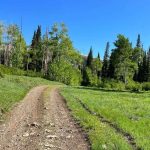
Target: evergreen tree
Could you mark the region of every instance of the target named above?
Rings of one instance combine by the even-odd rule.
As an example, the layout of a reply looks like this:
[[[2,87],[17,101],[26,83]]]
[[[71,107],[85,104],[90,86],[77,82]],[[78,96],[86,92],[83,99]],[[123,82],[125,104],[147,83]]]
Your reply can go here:
[[[136,46],[137,48],[141,48],[142,47],[140,34],[138,34],[138,36]]]
[[[86,64],[86,65],[83,69],[83,78],[82,85],[86,86],[89,85],[91,86],[95,84],[98,84],[98,82],[100,75],[102,65],[100,59],[100,55],[98,54],[97,58],[93,59],[93,51],[91,46],[87,59]]]
[[[100,61],[100,55],[98,51],[98,55],[97,57]]]
[[[41,26],[38,26],[36,34],[36,41],[38,45],[41,43]]]
[[[84,69],[83,67],[82,79],[82,83],[80,83],[84,86],[88,86],[90,83],[87,71],[87,67],[85,67]]]
[[[42,47],[41,38],[42,40],[41,35],[41,26],[38,26],[38,28],[36,34],[36,71],[40,72],[42,68],[42,61],[43,57],[41,56],[43,56],[42,51]]]
[[[114,78],[115,76],[115,63],[114,62],[115,58],[115,54],[113,50],[112,51],[112,52],[110,56],[109,62],[108,73],[108,77],[110,78]]]
[[[150,82],[150,47],[147,54],[147,81]]]
[[[102,77],[107,78],[108,76],[109,62],[109,42],[107,42],[105,51],[103,63],[102,72]]]
[[[87,61],[86,66],[90,68],[92,71],[93,69],[92,63],[93,59],[93,51],[91,46],[87,59]]]
[[[31,62],[30,62],[28,67],[30,68],[28,69],[35,70],[36,70],[36,43],[37,45],[36,40],[36,33],[37,35],[36,31],[34,31],[33,38],[32,37],[31,47],[30,51],[29,56],[31,60]]]
[[[144,54],[142,66],[142,82],[146,82],[147,80],[147,56],[146,51]]]
[[[125,84],[127,84],[129,78],[132,79],[133,77],[133,72],[135,71],[136,67],[136,62],[135,64],[132,60],[132,48],[128,38],[127,38],[122,35],[118,35],[118,38],[114,44],[116,48],[113,50],[114,58],[113,62],[115,70],[115,76],[116,78],[121,80],[124,81]]]
[[[99,52],[97,58],[93,59],[92,65],[93,71],[92,69],[93,74],[97,75],[97,76],[100,80],[102,66],[102,63],[100,59],[100,55]]]
[[[97,75],[99,79],[101,76],[101,70],[102,64],[101,63],[100,54],[98,53],[97,59],[99,63],[99,69],[97,71]],[[101,65],[101,66],[100,67],[100,65]]]
[[[31,44],[31,49],[35,49],[36,41],[36,31],[34,31],[34,32]]]
[[[30,66],[29,68],[35,71],[36,71],[40,72],[42,68],[42,50],[41,46],[42,48],[41,33],[41,26],[38,26],[37,31],[35,31],[33,37],[31,45],[31,59],[32,61],[29,66]]]
[[[141,63],[139,64],[138,65],[138,69],[137,76],[137,80],[135,81],[142,82],[143,80],[143,64]]]
[[[132,59],[137,65],[138,66],[137,71],[136,69],[134,75],[133,79],[136,81],[141,81],[142,79],[142,67],[143,57],[144,51],[143,50],[143,46],[141,42],[141,38],[139,33],[137,40],[136,46],[133,50]]]

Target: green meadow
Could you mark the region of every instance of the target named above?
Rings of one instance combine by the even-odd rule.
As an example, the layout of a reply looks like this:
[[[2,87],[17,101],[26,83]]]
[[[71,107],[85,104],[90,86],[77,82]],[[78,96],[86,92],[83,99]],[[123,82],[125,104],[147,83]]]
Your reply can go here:
[[[150,146],[150,92],[143,92],[139,93],[129,92],[126,91],[122,92],[100,89],[77,87],[62,88],[61,93],[65,98],[67,102],[68,107],[72,110],[72,114],[75,118],[85,130],[89,137],[91,144],[92,150],[99,150],[103,149],[116,150],[121,150],[140,149],[149,150]]]

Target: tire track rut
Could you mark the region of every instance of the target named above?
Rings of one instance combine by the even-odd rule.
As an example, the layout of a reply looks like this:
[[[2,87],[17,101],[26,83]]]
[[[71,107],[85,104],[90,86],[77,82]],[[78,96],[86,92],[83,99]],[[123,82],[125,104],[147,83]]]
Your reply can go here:
[[[132,146],[133,150],[142,150],[142,148],[138,147],[133,136],[130,134],[126,132],[122,129],[117,126],[117,125],[106,119],[101,115],[96,113],[96,112],[91,111],[79,98],[74,96],[73,94],[72,97],[77,100],[84,109],[90,114],[95,116],[99,118],[99,120],[103,123],[105,123],[115,130],[117,133],[121,134],[128,143]]]

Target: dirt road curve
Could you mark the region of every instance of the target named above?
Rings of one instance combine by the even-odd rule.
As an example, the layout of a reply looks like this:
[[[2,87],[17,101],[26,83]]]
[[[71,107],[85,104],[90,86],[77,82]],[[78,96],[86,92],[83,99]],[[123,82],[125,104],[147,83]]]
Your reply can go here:
[[[59,94],[58,90],[55,88],[51,89],[45,86],[41,86],[33,89],[28,93],[22,102],[21,102],[11,111],[10,116],[4,123],[0,125],[0,150],[88,150],[89,147],[81,132],[77,129],[70,115],[62,98]]]

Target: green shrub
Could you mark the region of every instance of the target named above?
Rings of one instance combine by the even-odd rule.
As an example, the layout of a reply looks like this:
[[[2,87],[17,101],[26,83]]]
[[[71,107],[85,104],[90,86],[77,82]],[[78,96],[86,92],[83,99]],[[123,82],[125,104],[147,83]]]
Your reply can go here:
[[[111,86],[109,82],[108,83],[106,79],[105,81],[102,81],[100,85],[100,87],[108,89],[111,89]]]
[[[30,71],[32,70],[26,71],[19,69],[11,67],[8,67],[0,64],[0,69],[2,74],[13,75],[23,76],[38,77],[42,77],[42,74],[38,72]]]
[[[0,78],[4,78],[4,76],[1,72],[0,70]]]
[[[24,75],[25,71],[15,68],[9,67],[2,65],[0,65],[0,69],[3,74],[12,75],[20,75],[18,76]]]
[[[101,82],[100,86],[103,88],[115,90],[119,90],[120,91],[125,90],[125,84],[123,82],[112,79],[109,80],[105,79]]]
[[[44,77],[41,75],[43,74],[39,72],[35,72],[31,70],[27,70],[29,71],[25,71],[24,75],[26,76],[35,77]]]
[[[141,84],[133,81],[128,81],[128,84],[126,85],[126,89],[129,90],[136,92],[138,92],[142,90],[142,88]]]
[[[90,68],[86,68],[86,72],[89,84],[89,86],[98,86],[99,82],[99,80],[96,74],[93,74],[91,69]]]
[[[142,83],[142,90],[143,90],[147,91],[150,90],[150,82],[144,82],[146,83]]]
[[[55,59],[53,63],[49,65],[49,75],[48,77],[50,80],[57,81],[64,83],[67,85],[80,85],[81,81],[81,74],[79,70],[66,60],[63,58],[61,58],[58,62],[57,58],[56,61]]]
[[[125,90],[125,84],[123,82],[114,80],[114,81],[111,82],[111,88],[114,89],[119,90],[120,91]]]

